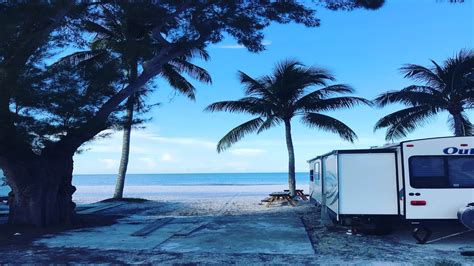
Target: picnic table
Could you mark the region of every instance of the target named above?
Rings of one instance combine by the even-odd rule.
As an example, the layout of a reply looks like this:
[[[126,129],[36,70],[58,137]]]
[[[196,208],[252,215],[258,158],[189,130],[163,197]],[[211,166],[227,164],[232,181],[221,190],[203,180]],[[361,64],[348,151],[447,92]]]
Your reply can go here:
[[[262,201],[267,202],[266,207],[268,207],[274,202],[278,200],[284,200],[288,201],[289,204],[294,207],[296,204],[293,200],[289,192],[274,192],[269,194],[269,197]]]
[[[298,195],[301,199],[306,201],[307,200],[308,200],[307,194],[306,196],[301,188],[301,190],[297,189],[295,190],[297,197]],[[289,194],[289,190],[284,190],[284,192],[288,192]]]

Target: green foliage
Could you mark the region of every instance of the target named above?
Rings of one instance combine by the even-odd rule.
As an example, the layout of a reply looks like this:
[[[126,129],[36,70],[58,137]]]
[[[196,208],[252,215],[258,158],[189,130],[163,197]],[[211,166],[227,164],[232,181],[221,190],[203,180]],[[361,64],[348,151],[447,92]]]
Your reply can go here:
[[[0,30],[0,156],[20,156],[32,150],[39,155],[46,151],[70,154],[105,129],[117,124],[122,102],[161,75],[180,92],[193,100],[195,88],[183,78],[182,74],[207,82],[211,79],[203,70],[186,62],[197,55],[207,59],[205,48],[210,44],[220,42],[226,34],[234,38],[238,43],[246,46],[249,51],[256,52],[263,50],[264,29],[272,22],[283,23],[295,22],[311,27],[319,26],[319,19],[315,17],[315,11],[305,3],[290,1],[166,1],[133,3],[121,2],[41,2],[0,3],[0,22],[2,26]],[[130,63],[129,59],[136,59],[141,65],[136,81],[127,83],[131,71],[124,71]],[[64,50],[71,55],[51,66],[52,61],[60,55],[65,55]],[[92,40],[92,50],[87,45]]]
[[[37,153],[49,143],[56,141],[69,131],[76,129],[93,117],[98,108],[105,100],[114,95],[124,78],[119,71],[118,61],[102,53],[100,61],[84,61],[76,66],[54,64],[41,69],[33,65],[22,75],[19,83],[10,100],[10,107],[16,127],[17,133],[27,139]],[[118,117],[111,115],[107,122],[106,127],[112,126]]]
[[[139,5],[127,3],[119,3],[115,5],[101,5],[95,9],[95,16],[83,20],[84,30],[94,36],[89,46],[90,50],[77,52],[60,59],[61,64],[71,64],[75,65],[80,62],[93,61],[101,61],[105,53],[119,62],[120,71],[127,76],[126,84],[132,83],[139,73],[139,68],[143,69],[143,64],[161,50],[160,44],[149,34],[160,21],[155,19],[156,15],[162,10],[156,6],[149,4]],[[165,79],[176,90],[194,101],[196,87],[185,78],[184,74],[199,81],[207,83],[211,82],[210,74],[204,69],[189,62],[195,57],[205,60],[210,58],[206,50],[195,46],[183,55],[173,59],[168,63],[164,65],[161,74],[156,77]],[[134,115],[133,124],[137,125],[150,120],[142,116],[159,104],[147,104],[147,96],[154,87],[150,82],[136,93],[134,99],[134,110],[139,116]],[[99,17],[101,22],[97,22]]]
[[[390,141],[405,137],[411,132],[424,125],[442,111],[447,111],[451,114],[448,123],[455,135],[469,136],[474,134],[473,126],[464,111],[474,107],[474,53],[469,50],[461,50],[457,55],[446,60],[442,66],[432,60],[433,66],[430,68],[413,64],[407,64],[401,68],[401,72],[408,78],[412,79],[421,83],[409,86],[399,91],[389,91],[378,96],[374,101],[381,107],[394,103],[400,103],[408,107],[407,108],[388,115],[380,119],[375,126],[375,130],[387,127],[386,140]]]
[[[343,108],[351,108],[356,105],[363,104],[372,104],[368,100],[354,96],[330,97],[335,95],[351,93],[355,91],[347,85],[340,84],[328,85],[327,82],[336,80],[328,71],[312,66],[306,66],[297,61],[288,60],[277,64],[271,75],[263,76],[255,79],[242,72],[239,72],[240,81],[244,86],[246,97],[235,101],[224,101],[211,104],[205,110],[210,112],[223,111],[238,113],[247,113],[258,117],[240,125],[233,129],[220,140],[217,147],[218,152],[225,150],[240,140],[246,135],[253,132],[260,133],[283,122],[289,123],[293,117],[300,116],[306,125],[335,133],[345,140],[352,142],[356,139],[356,134],[346,125],[337,119],[316,112],[339,110]],[[308,92],[312,88],[323,86],[321,88]]]

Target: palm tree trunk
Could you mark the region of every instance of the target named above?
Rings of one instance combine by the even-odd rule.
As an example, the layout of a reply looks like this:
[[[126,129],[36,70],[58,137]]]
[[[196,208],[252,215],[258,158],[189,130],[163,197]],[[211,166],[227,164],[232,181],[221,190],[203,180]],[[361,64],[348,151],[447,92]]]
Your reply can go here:
[[[130,143],[131,133],[133,121],[133,114],[135,101],[134,100],[134,96],[131,96],[128,100],[126,104],[126,114],[124,123],[123,136],[122,150],[120,164],[119,169],[114,196],[115,199],[122,199],[123,195],[125,179],[128,166],[130,149]]]
[[[124,184],[128,166],[130,150],[130,145],[131,133],[133,122],[133,116],[135,101],[137,96],[136,93],[130,96],[127,101],[126,106],[126,114],[124,123],[123,136],[122,150],[120,163],[119,170],[117,178],[116,186],[113,198],[118,199],[123,199]],[[130,66],[130,72],[129,83],[133,83],[137,77],[137,62],[133,61]]]
[[[463,118],[461,113],[457,112],[458,113],[452,113],[451,115],[453,116],[454,126],[455,131],[454,134],[456,136],[465,136],[466,134],[463,124]]]
[[[296,191],[295,170],[295,159],[294,150],[291,133],[291,124],[290,120],[285,120],[286,144],[287,142],[288,156],[289,161],[288,168],[288,176],[289,190],[292,197],[296,196]]]

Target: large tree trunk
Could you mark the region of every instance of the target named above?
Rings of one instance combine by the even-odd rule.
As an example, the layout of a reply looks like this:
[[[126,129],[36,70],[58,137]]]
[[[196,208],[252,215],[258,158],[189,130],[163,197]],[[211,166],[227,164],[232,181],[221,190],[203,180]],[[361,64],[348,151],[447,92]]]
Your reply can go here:
[[[289,190],[292,197],[296,196],[296,191],[295,170],[295,159],[294,150],[291,133],[291,124],[290,120],[286,120],[288,121],[285,121],[286,143],[287,145],[289,162],[288,167],[288,176]]]
[[[130,143],[131,133],[133,121],[133,116],[135,101],[132,95],[128,100],[126,106],[127,109],[124,123],[123,136],[122,150],[119,171],[117,178],[116,186],[114,196],[115,199],[123,199],[124,184],[128,166],[130,150]]]
[[[6,180],[12,191],[9,195],[9,223],[17,225],[31,225],[43,227],[60,224],[69,224],[73,222],[75,218],[75,205],[72,200],[72,195],[76,190],[72,183],[73,161],[72,156],[68,157],[52,158],[37,157],[22,161],[18,160],[4,159],[0,161]]]

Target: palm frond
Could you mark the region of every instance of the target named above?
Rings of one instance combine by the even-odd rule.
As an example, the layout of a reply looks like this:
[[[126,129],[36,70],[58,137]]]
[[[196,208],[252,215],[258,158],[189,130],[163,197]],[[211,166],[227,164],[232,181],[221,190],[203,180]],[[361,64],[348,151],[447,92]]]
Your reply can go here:
[[[327,97],[336,94],[341,94],[354,93],[355,91],[350,85],[344,84],[335,84],[333,85],[327,86],[317,90],[318,94],[320,94],[321,98]]]
[[[311,103],[307,103],[299,108],[305,111],[309,111],[313,112],[318,111],[318,112],[325,111],[329,111],[341,109],[346,108],[351,108],[358,105],[365,105],[372,106],[372,101],[359,97],[347,96],[345,97],[336,97],[325,99],[315,101]]]
[[[386,134],[386,140],[390,141],[401,138],[406,137],[408,133],[412,132],[418,127],[422,126],[426,123],[428,118],[433,117],[439,110],[439,109],[424,105],[422,106],[416,106],[407,108],[390,114],[380,119],[375,125],[374,130],[377,130],[383,128],[388,128]]]
[[[228,133],[218,142],[217,146],[217,150],[219,153],[229,148],[234,144],[240,140],[246,135],[253,132],[257,131],[260,127],[264,121],[260,118],[256,118],[242,124],[238,126],[233,129]]]
[[[196,47],[198,48],[193,48],[189,50],[187,54],[185,56],[188,58],[196,58],[196,57],[201,59],[205,61],[207,61],[210,59],[210,55],[209,54],[205,49],[201,47]]]
[[[423,66],[418,65],[414,64],[407,64],[400,68],[400,70],[405,76],[405,78],[411,78],[415,80],[424,82],[428,85],[434,87],[440,87],[438,88],[444,87],[445,83],[445,81],[439,76],[430,69]]]
[[[277,117],[271,116],[273,117],[268,117],[262,124],[259,129],[258,128],[257,134],[259,134],[264,131],[276,125],[280,122],[281,122]]]
[[[320,129],[338,134],[342,139],[349,141],[353,143],[357,138],[357,136],[353,130],[348,126],[342,122],[336,119],[326,115],[315,113],[306,113],[302,118],[303,122],[310,127],[315,127]]]
[[[455,57],[449,58],[445,61],[443,69],[443,77],[446,81],[448,91],[455,95],[459,97],[463,97],[463,95],[469,88],[466,83],[469,81],[468,75],[472,74],[474,70],[474,52],[471,50],[461,50]]]
[[[261,99],[253,97],[246,97],[236,101],[224,101],[218,102],[211,104],[204,109],[204,111],[211,112],[221,111],[225,111],[233,113],[246,113],[251,114],[266,115],[269,103]]]
[[[327,86],[323,88],[314,91],[305,95],[296,101],[295,105],[297,109],[304,108],[304,106],[307,106],[327,97],[334,94],[340,94],[351,93],[355,91],[349,86],[344,84],[334,84],[336,85]]]
[[[241,71],[238,71],[238,76],[240,83],[244,85],[245,91],[245,92],[247,95],[251,95],[254,93],[256,93],[266,88],[265,87],[265,86],[259,82],[260,81],[254,79],[245,73]]]
[[[86,63],[88,61],[97,60],[101,59],[98,57],[102,55],[105,53],[105,50],[94,50],[90,51],[79,51],[63,57],[58,60],[53,64],[52,63],[52,67],[58,67],[66,65],[72,66],[76,66],[80,64]]]
[[[297,60],[293,59],[286,59],[276,64],[273,70],[273,72],[272,76],[277,77],[283,77],[287,75],[292,72],[295,68],[300,67],[305,65],[303,64]]]
[[[399,91],[389,91],[379,95],[374,101],[379,107],[382,107],[392,103],[401,103],[410,106],[414,106],[426,104],[440,107],[446,104],[442,94],[430,87],[413,85]]]
[[[172,64],[179,72],[183,72],[187,74],[194,79],[204,83],[212,83],[212,79],[209,73],[205,69],[200,67],[185,60],[185,58],[178,58],[171,61],[170,64]]]
[[[270,87],[274,94],[280,99],[288,100],[289,102],[293,102],[300,98],[304,94],[306,89],[313,86],[327,86],[326,82],[334,79],[330,73],[324,69],[313,66],[307,67],[296,61],[285,61],[280,64],[274,74],[273,82]]]
[[[167,64],[163,66],[162,70],[161,75],[170,85],[172,87],[182,94],[186,96],[191,100],[195,100],[195,87],[175,69],[172,65],[168,64]]]

